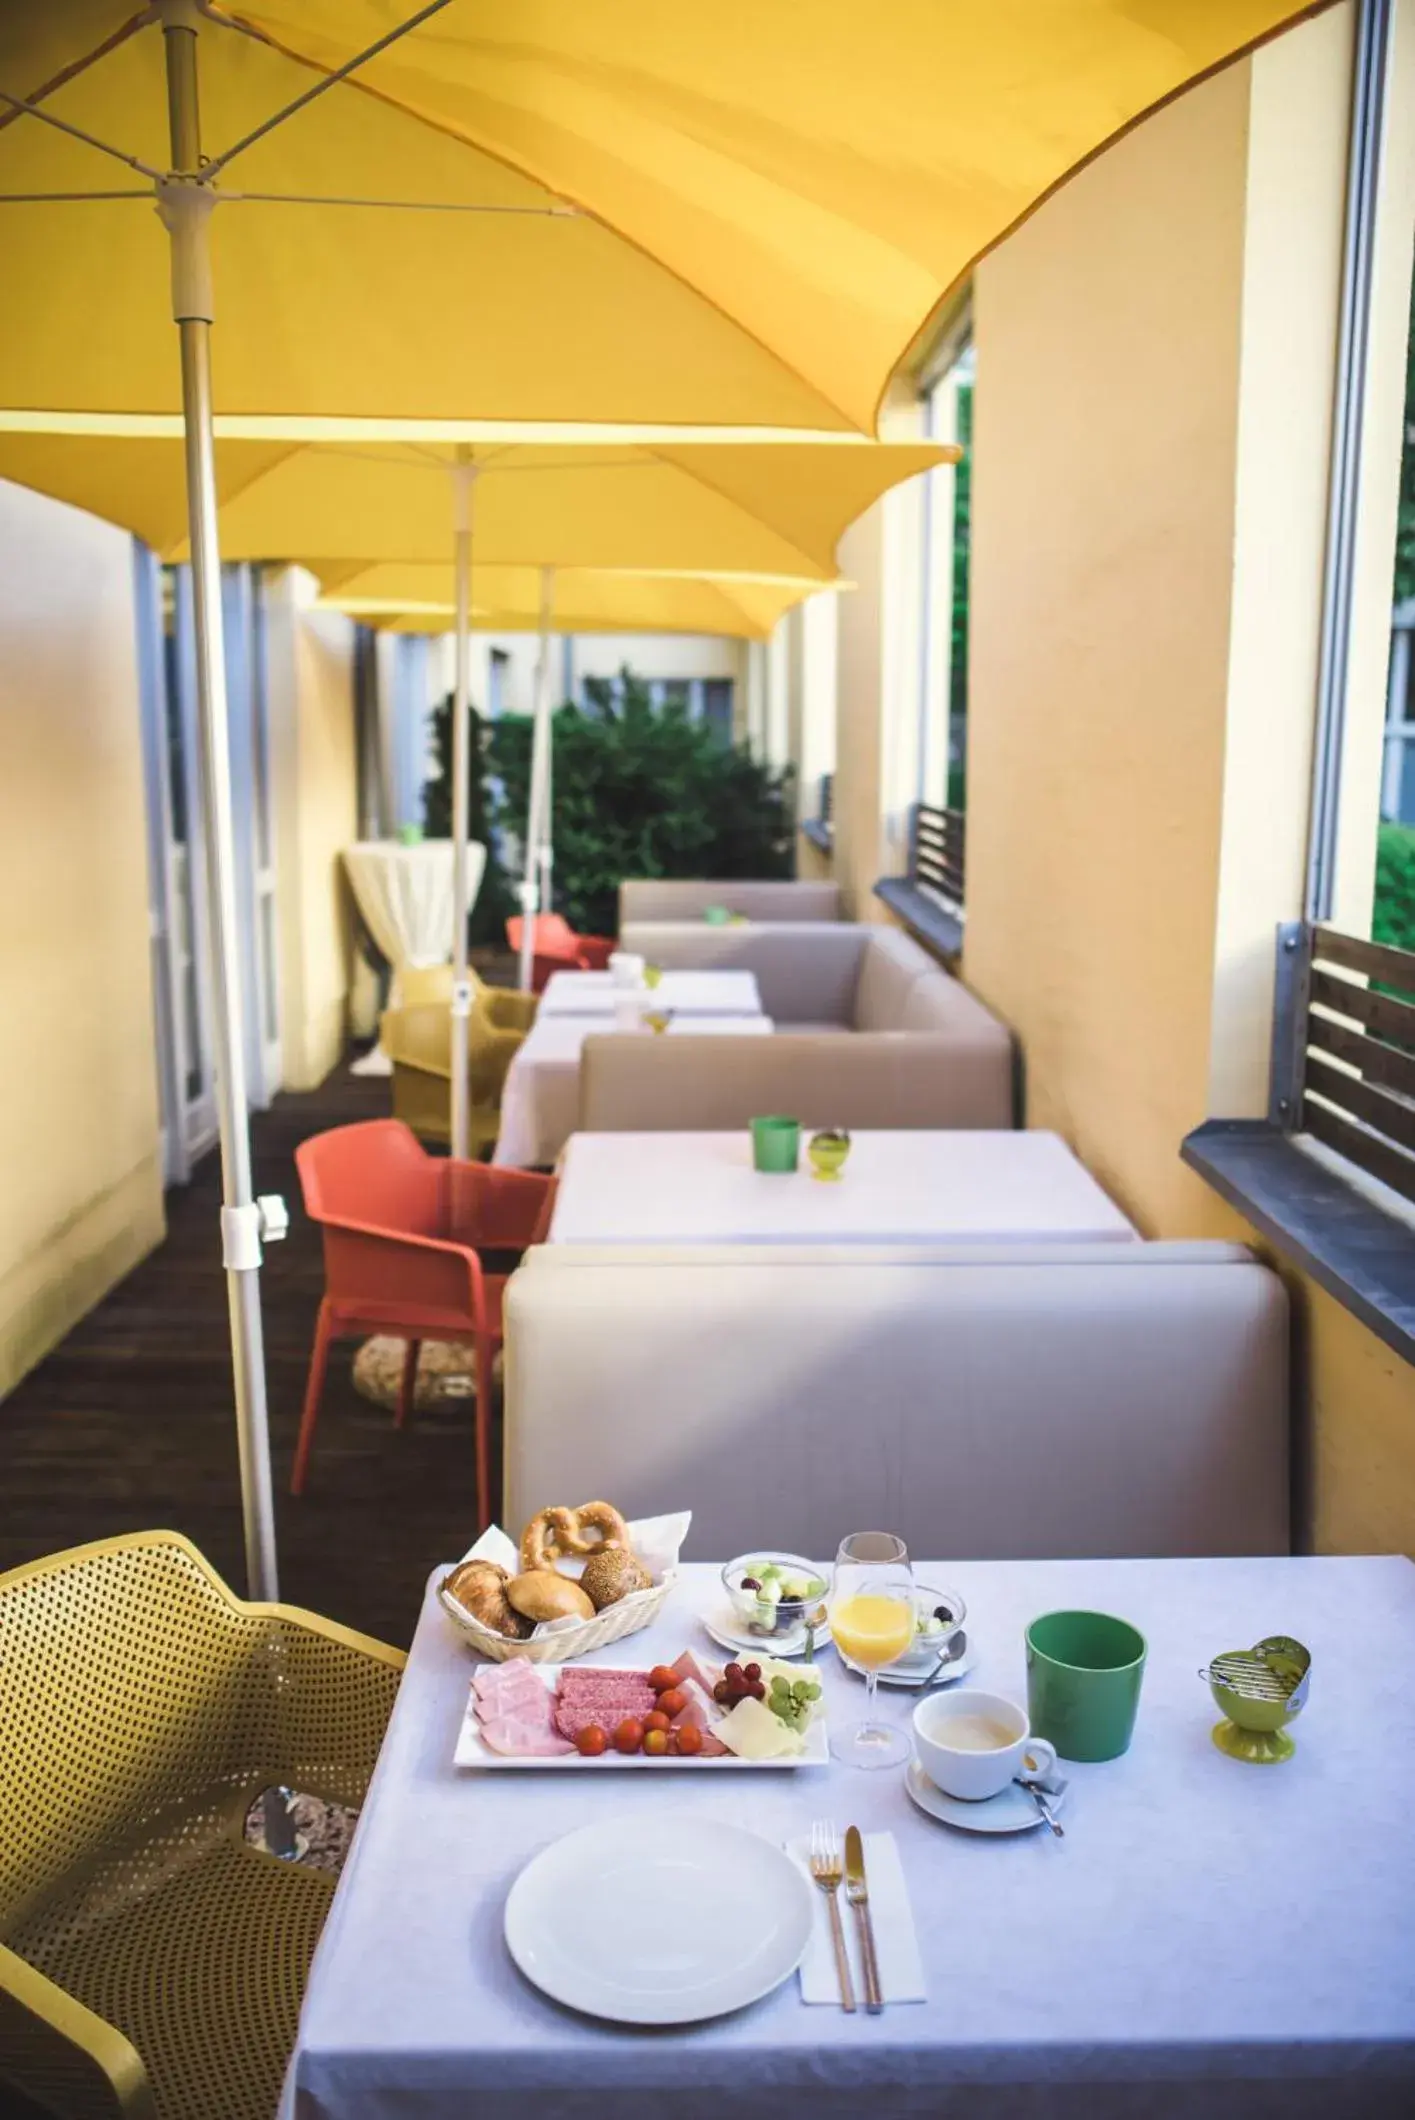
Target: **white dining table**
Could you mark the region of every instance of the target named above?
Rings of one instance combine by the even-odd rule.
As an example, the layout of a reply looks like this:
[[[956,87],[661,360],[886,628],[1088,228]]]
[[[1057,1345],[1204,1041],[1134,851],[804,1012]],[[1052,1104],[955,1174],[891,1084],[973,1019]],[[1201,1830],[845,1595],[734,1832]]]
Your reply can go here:
[[[901,1769],[624,1773],[598,1765],[558,1775],[458,1770],[451,1761],[476,1659],[428,1590],[378,1765],[311,1972],[282,2110],[287,2120],[829,2120],[952,2120],[1408,2120],[1415,2103],[1415,1812],[1408,1793],[1415,1715],[1408,1660],[1415,1633],[1415,1566],[1402,1558],[915,1563],[919,1580],[962,1592],[976,1667],[960,1683],[1025,1699],[1024,1626],[1046,1610],[1094,1607],[1124,1615],[1147,1636],[1148,1660],[1134,1742],[1125,1757],[1102,1765],[1065,1764],[1064,1841],[1037,1830],[1000,1839],[967,1833],[925,1817],[906,1795]],[[507,1890],[530,1858],[563,1834],[602,1818],[676,1821],[688,1843],[699,1820],[730,1820],[779,1845],[823,1818],[896,1836],[924,1969],[926,1999],[872,2016],[802,2003],[796,1977],[747,2010],[690,2028],[642,2032],[572,2014],[548,1999],[513,1966],[502,1933]],[[1294,1635],[1312,1651],[1311,1691],[1289,1763],[1260,1769],[1225,1757],[1209,1739],[1217,1714],[1198,1667],[1276,1631]],[[654,1626],[593,1660],[650,1665],[691,1646],[712,1653],[697,1616],[719,1592],[715,1567],[687,1566]],[[824,1702],[832,1725],[859,1719],[864,1688],[823,1651]],[[915,1696],[881,1687],[879,1711],[904,1726]],[[566,1904],[564,1918],[594,1932],[593,1896]]]
[[[608,971],[560,971],[552,974],[541,997],[541,1016],[584,1015],[611,1017],[627,1002],[637,1001],[641,1006],[699,1015],[757,1016],[763,1012],[755,974],[744,970],[668,970],[664,971],[655,989],[620,987]]]
[[[1059,1136],[1043,1131],[864,1131],[853,1134],[850,1156],[838,1181],[817,1180],[806,1161],[804,1129],[799,1169],[792,1174],[760,1173],[753,1168],[750,1135],[740,1132],[575,1133],[566,1145],[550,1241],[559,1243],[832,1242],[1134,1242],[1139,1234]]]
[[[493,1158],[495,1164],[522,1167],[554,1164],[578,1121],[580,1055],[586,1037],[616,1032],[616,1021],[600,1016],[540,1015],[509,1064],[502,1092],[499,1136]],[[770,1035],[774,1026],[766,1016],[695,1015],[673,1017],[666,1034]],[[656,1035],[639,1014],[633,1035]]]

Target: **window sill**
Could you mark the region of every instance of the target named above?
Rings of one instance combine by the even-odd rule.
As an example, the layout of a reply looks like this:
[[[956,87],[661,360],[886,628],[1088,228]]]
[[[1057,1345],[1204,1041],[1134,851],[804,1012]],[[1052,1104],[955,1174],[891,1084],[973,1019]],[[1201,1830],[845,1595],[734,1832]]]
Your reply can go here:
[[[916,938],[945,957],[957,959],[963,950],[964,926],[962,909],[949,906],[946,902],[904,878],[884,878],[875,883],[874,892],[900,919]]]
[[[1406,1361],[1415,1362],[1415,1232],[1407,1211],[1392,1195],[1390,1207],[1378,1203],[1371,1185],[1355,1171],[1348,1178],[1339,1159],[1315,1145],[1310,1149],[1266,1122],[1212,1120],[1197,1128],[1182,1143],[1181,1157],[1270,1241],[1277,1252],[1312,1278]]]
[[[803,836],[818,850],[828,856],[833,852],[833,833],[829,825],[817,819],[809,819],[800,822],[799,829]]]

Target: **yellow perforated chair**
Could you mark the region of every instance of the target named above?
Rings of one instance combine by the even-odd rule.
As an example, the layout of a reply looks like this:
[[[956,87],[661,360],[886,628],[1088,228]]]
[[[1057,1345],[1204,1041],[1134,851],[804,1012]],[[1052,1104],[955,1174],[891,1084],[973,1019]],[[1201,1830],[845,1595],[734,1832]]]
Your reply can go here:
[[[451,1103],[451,1008],[437,1004],[420,1004],[389,1009],[381,1018],[381,1043],[393,1062],[393,1114],[425,1140],[450,1141]],[[534,995],[476,984],[469,1026],[469,1151],[475,1158],[493,1147],[499,1133],[501,1095],[509,1063],[535,1020],[537,1001]]]
[[[153,1531],[79,1547],[0,1576],[0,2106],[7,2087],[65,2120],[271,2120],[293,2042],[304,1982],[333,1889],[333,1878],[245,1844],[244,1818],[260,1791],[281,1784],[352,1806],[362,1802],[406,1658],[400,1652],[297,1608],[239,1601],[185,1538]]]

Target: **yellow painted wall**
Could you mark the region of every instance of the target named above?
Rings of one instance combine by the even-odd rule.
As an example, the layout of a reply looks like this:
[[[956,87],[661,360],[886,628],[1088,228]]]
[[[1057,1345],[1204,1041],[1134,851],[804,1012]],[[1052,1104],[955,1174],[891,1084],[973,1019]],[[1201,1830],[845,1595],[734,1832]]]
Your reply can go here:
[[[276,835],[282,1076],[286,1088],[307,1090],[320,1082],[340,1060],[344,1047],[352,961],[351,907],[340,863],[340,851],[358,836],[357,779],[354,691],[354,624],[340,613],[314,608],[314,578],[297,568],[267,578],[268,659]]]
[[[1178,1159],[1182,1137],[1205,1117],[1246,1115],[1264,1108],[1273,925],[1300,913],[1321,561],[1351,21],[1344,7],[1319,17],[1162,111],[1081,173],[978,269],[973,296],[977,355],[970,700],[968,981],[1018,1033],[1025,1059],[1028,1123],[1059,1129],[1149,1235],[1252,1235]],[[1293,1279],[1309,1386],[1298,1413],[1304,1527],[1323,1549],[1415,1548],[1415,1375],[1337,1305]],[[1361,785],[1370,734],[1357,733],[1351,802],[1370,809]],[[1372,419],[1389,427],[1391,380],[1377,372]],[[1353,712],[1357,732],[1369,732],[1373,709],[1363,690]],[[1410,84],[1410,7],[1401,8],[1405,79]]]
[[[149,954],[149,918],[131,543],[125,533],[32,493],[0,482],[0,1240],[0,1395],[9,1389],[163,1234],[158,1101]]]

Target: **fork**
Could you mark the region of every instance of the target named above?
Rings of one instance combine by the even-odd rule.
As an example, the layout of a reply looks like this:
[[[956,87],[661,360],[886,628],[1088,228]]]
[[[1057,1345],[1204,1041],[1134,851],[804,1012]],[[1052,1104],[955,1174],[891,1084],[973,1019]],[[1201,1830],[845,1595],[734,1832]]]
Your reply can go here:
[[[838,1896],[843,1880],[843,1860],[835,1827],[829,1821],[817,1821],[812,1824],[810,1866],[814,1882],[827,1896],[842,2008],[848,2012],[855,2012],[856,2003],[846,1949]]]

